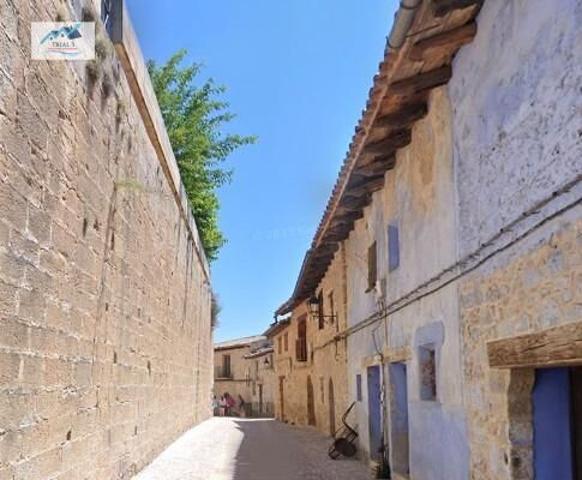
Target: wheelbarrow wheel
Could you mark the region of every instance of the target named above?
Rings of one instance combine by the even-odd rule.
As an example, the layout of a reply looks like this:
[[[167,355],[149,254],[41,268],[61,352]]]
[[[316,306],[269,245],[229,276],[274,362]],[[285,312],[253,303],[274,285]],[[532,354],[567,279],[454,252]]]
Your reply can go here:
[[[335,460],[341,456],[341,454],[340,452],[336,450],[334,445],[333,445],[329,448],[328,453],[329,457],[334,460]]]
[[[354,456],[357,450],[356,446],[345,438],[338,438],[334,443],[334,449],[342,455],[346,457],[350,457]]]

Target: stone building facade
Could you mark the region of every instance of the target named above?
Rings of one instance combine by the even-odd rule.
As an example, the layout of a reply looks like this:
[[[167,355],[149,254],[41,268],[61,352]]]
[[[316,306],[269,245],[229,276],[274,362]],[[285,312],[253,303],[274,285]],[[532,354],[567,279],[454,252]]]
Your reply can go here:
[[[416,9],[400,10],[367,105],[292,296],[278,314],[302,308],[341,253],[346,259],[346,326],[334,335],[334,341],[347,341],[348,403],[354,400],[361,458],[389,464],[394,479],[532,479],[575,478],[582,473],[582,385],[581,246],[582,98],[579,94],[582,4],[575,0],[554,3],[541,1],[509,2],[498,0],[457,2],[419,1]]]
[[[100,20],[100,2],[61,2],[0,0],[0,478],[38,480],[52,478],[107,479],[130,478],[182,432],[209,416],[213,364],[209,271],[161,119],[128,18],[124,16],[123,35],[113,46]],[[95,20],[99,56],[95,62],[31,61],[30,22],[59,20]]]
[[[482,263],[457,281],[461,334],[463,389],[470,449],[470,471],[474,478],[579,478],[582,474],[580,371],[566,366],[581,365],[582,305],[582,189],[580,183],[582,171],[582,66],[578,60],[582,54],[582,2],[566,0],[556,9],[543,1],[508,3],[487,0],[478,18],[479,30],[472,43],[463,48],[456,59],[449,89],[453,109],[452,124],[457,187],[457,239],[458,259],[477,252]],[[572,420],[575,430],[559,429]],[[556,411],[551,408],[561,397],[563,402]],[[546,446],[542,436],[556,439]],[[576,473],[570,471],[575,462]]]
[[[323,433],[333,435],[341,424],[341,417],[349,405],[347,394],[347,341],[336,339],[336,335],[347,327],[347,282],[347,263],[344,250],[339,250],[335,255],[326,274],[319,283],[309,298],[293,307],[288,318],[277,322],[265,333],[272,338],[275,349],[275,372],[279,382],[279,386],[276,391],[277,418],[294,424],[314,426]],[[289,305],[283,305],[276,314],[288,313]]]
[[[237,404],[233,414],[257,417],[274,417],[274,394],[276,382],[275,378],[273,349],[269,340],[264,336],[260,335],[252,337],[246,337],[214,344],[214,362],[215,366],[214,379],[214,394],[218,399],[226,393],[232,396]],[[243,411],[239,408],[240,396],[244,400],[245,406]]]

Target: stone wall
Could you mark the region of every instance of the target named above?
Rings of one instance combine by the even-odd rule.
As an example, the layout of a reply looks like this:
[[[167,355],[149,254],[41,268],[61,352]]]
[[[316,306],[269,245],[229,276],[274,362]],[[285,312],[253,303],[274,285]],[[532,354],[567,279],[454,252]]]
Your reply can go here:
[[[533,478],[532,450],[533,430],[531,419],[531,380],[520,371],[489,369],[486,348],[487,341],[540,331],[549,327],[580,320],[581,288],[582,206],[551,222],[526,241],[498,257],[490,264],[467,277],[460,286],[460,306],[462,314],[463,334],[465,399],[469,423],[473,478],[525,479]],[[512,409],[512,402],[518,393],[521,400]],[[516,375],[524,377],[517,380],[523,387],[516,387]]]
[[[558,4],[544,0],[520,1],[486,0],[478,18],[478,32],[472,43],[461,49],[453,64],[454,73],[449,85],[454,112],[453,119],[455,166],[459,199],[459,249],[462,256],[476,249],[534,205],[558,190],[580,173],[582,122],[582,101],[579,88],[582,81],[582,66],[578,59],[582,56],[582,44],[579,26],[582,20],[582,6],[578,0],[563,0]]]
[[[454,147],[459,219],[458,243],[460,257],[486,247],[501,251],[458,282],[462,333],[464,400],[466,406],[471,454],[471,478],[529,479],[534,477],[532,446],[533,436],[531,394],[533,370],[498,370],[489,367],[486,347],[488,341],[543,331],[556,325],[581,321],[581,207],[573,205],[582,195],[579,179],[582,150],[582,104],[579,88],[582,79],[580,27],[582,20],[582,4],[575,0],[554,3],[541,0],[514,2],[487,0],[478,18],[478,32],[473,42],[461,50],[454,63],[454,75],[449,85],[453,105]]]
[[[86,62],[30,61],[30,21],[53,21],[62,13],[71,18],[82,17],[79,1],[70,13],[61,2],[0,0],[0,478],[22,479],[73,478],[96,479],[130,478],[185,429],[208,417],[212,375],[212,336],[210,322],[210,289],[206,262],[173,191],[149,138],[122,69],[102,28],[98,24],[98,39],[107,55],[88,68]]]

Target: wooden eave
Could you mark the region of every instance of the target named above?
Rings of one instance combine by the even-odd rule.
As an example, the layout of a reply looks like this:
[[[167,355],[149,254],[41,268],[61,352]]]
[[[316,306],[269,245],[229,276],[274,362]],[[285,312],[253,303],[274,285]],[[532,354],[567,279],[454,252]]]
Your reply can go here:
[[[431,90],[447,83],[452,75],[452,61],[454,56],[463,45],[471,41],[476,33],[475,19],[482,4],[482,0],[424,0],[418,9],[404,45],[396,51],[386,47],[383,61],[379,65],[379,71],[374,77],[366,107],[356,128],[345,159],[311,246],[306,255],[292,297],[276,311],[278,315],[287,313],[314,292],[324,276],[340,243],[345,240],[353,229],[356,220],[363,217],[363,209],[370,204],[373,193],[384,187],[385,172],[395,167],[396,152],[413,141],[411,134],[413,124],[428,114],[428,98]]]
[[[250,345],[251,344],[246,344],[244,345],[238,345],[222,347],[214,347],[214,352],[216,352],[230,350],[244,349],[249,347]]]

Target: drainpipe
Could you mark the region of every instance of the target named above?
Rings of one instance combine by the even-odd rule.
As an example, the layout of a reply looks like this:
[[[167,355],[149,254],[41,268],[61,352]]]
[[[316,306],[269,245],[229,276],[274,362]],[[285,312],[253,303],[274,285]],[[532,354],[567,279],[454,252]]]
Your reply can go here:
[[[399,8],[395,15],[395,19],[390,33],[388,39],[388,45],[390,49],[397,50],[402,47],[406,39],[409,30],[412,24],[417,10],[421,5],[423,0],[401,0]]]

